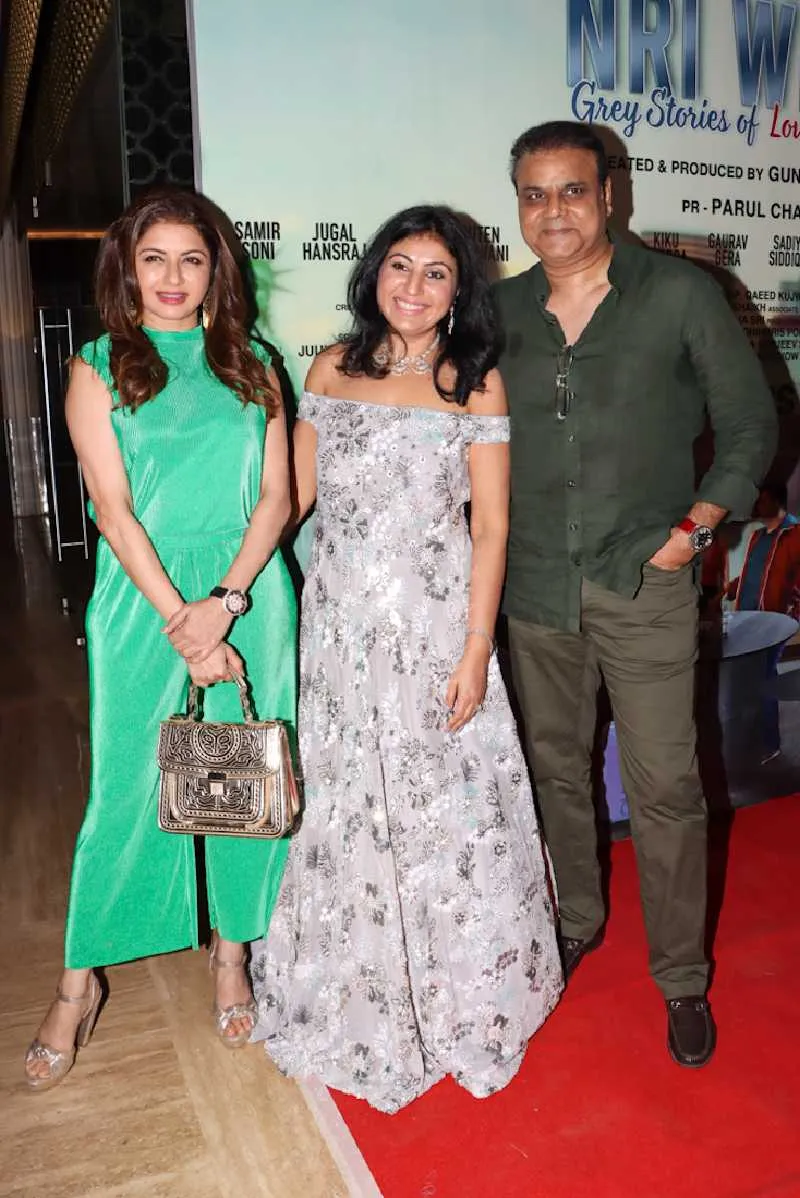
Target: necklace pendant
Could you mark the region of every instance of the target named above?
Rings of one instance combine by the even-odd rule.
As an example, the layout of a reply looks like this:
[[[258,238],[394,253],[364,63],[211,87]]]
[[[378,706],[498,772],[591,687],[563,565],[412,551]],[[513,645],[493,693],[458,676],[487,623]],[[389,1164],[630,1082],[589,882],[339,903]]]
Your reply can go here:
[[[403,357],[389,367],[390,372],[394,375],[404,375],[408,373],[413,373],[419,375],[423,375],[432,372],[432,364],[421,355],[413,357]]]
[[[396,376],[404,375],[410,372],[419,375],[431,374],[433,369],[430,359],[439,341],[438,331],[431,345],[422,354],[414,355],[405,355],[394,362],[390,361],[390,351],[388,345],[384,344],[377,349],[373,356],[373,361],[380,367],[386,367],[389,373]]]

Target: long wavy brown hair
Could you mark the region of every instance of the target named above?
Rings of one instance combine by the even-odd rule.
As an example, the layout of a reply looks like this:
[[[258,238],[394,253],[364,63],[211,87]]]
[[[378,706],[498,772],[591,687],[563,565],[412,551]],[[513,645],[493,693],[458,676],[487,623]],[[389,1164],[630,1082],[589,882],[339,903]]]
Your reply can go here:
[[[233,232],[228,218],[206,196],[176,188],[167,187],[148,192],[135,200],[109,228],[101,241],[95,273],[95,294],[101,320],[110,337],[110,369],[121,405],[134,410],[157,395],[167,384],[169,370],[154,345],[141,326],[141,295],[136,275],[135,252],[141,238],[155,223],[165,222],[191,226],[203,239],[211,257],[211,280],[203,305],[206,314],[205,353],[211,371],[245,403],[259,403],[272,415],[280,407],[264,365],[254,353],[249,340],[249,308],[242,271],[235,255]]]

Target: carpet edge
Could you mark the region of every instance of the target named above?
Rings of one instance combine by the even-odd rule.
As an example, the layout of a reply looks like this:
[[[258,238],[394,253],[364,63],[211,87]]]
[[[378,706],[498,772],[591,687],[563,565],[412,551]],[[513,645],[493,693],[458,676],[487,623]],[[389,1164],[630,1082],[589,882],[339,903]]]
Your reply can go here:
[[[299,1082],[299,1088],[340,1172],[352,1198],[384,1198],[349,1128],[326,1087],[316,1079],[306,1079]]]

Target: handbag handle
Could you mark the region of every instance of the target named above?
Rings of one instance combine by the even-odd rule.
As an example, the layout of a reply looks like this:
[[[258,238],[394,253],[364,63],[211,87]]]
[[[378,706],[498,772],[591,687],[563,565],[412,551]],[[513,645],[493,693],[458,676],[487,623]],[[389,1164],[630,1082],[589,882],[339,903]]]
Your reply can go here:
[[[238,687],[240,701],[245,722],[249,723],[254,722],[255,716],[249,695],[247,680],[241,675],[232,671],[231,679]],[[190,681],[187,706],[189,718],[200,723],[199,700],[199,693],[202,688]]]

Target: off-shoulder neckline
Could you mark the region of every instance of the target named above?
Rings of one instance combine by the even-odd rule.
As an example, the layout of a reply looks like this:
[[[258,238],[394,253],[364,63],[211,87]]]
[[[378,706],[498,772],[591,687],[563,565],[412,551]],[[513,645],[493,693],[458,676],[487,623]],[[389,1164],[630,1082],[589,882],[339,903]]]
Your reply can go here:
[[[508,415],[485,415],[468,412],[454,404],[452,410],[433,408],[422,405],[400,404],[386,404],[363,400],[351,399],[317,393],[306,389],[303,394],[315,399],[336,403],[380,410],[418,412],[449,417],[454,416],[460,418],[467,417],[472,419],[489,420],[509,420]]]

